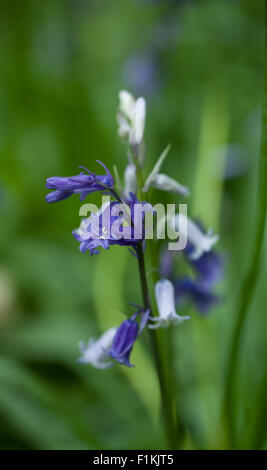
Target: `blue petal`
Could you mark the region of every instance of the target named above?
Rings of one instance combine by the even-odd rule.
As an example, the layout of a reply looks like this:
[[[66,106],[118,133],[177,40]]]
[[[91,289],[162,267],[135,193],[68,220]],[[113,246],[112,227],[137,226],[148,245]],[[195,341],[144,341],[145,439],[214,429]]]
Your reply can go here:
[[[132,364],[130,362],[130,354],[132,350],[134,343],[137,338],[139,325],[135,320],[128,319],[123,322],[118,329],[114,338],[112,347],[109,353],[110,357],[111,357],[121,364],[123,364],[129,367],[132,367]]]
[[[189,278],[183,278],[175,281],[175,288],[176,300],[178,304],[182,302],[186,299],[191,300],[194,304],[197,310],[201,313],[206,314],[214,307],[220,302],[221,298],[217,295],[212,292],[210,288],[200,282],[193,280]]]
[[[51,192],[46,195],[46,199],[47,203],[48,203],[59,202],[57,201],[63,200],[69,197],[73,194],[73,191],[57,190]]]

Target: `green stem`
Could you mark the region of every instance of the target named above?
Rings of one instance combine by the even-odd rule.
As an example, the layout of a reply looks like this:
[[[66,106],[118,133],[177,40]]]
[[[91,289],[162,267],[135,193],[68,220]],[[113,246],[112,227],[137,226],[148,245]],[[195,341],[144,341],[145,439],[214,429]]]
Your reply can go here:
[[[162,409],[167,439],[171,450],[177,448],[178,443],[176,422],[175,421],[173,411],[173,405],[170,392],[168,389],[168,384],[164,370],[164,362],[162,356],[160,344],[156,331],[150,330],[151,340],[155,361],[159,381],[162,403]],[[151,314],[152,314],[147,281],[144,256],[142,245],[140,242],[137,247],[138,262],[144,306],[145,309],[150,309]]]
[[[170,404],[171,410],[172,408],[174,422],[176,426],[176,436],[177,434],[176,445],[180,446],[184,433],[184,427],[180,419],[178,412],[179,407],[177,397],[179,390],[179,385],[175,371],[174,359],[175,349],[174,345],[175,343],[174,333],[174,329],[171,327],[163,331],[159,332],[161,334],[162,338],[161,338],[164,343],[163,348],[166,359],[165,361],[167,370],[166,371],[168,386]],[[150,262],[151,275],[154,285],[160,278],[159,270],[157,269],[158,265],[158,255],[155,242],[152,239],[147,245],[147,249]]]
[[[224,407],[225,412],[228,419],[229,428],[231,443],[233,446],[234,436],[233,424],[234,404],[234,382],[236,374],[239,356],[241,339],[246,318],[248,312],[254,295],[259,275],[262,257],[264,233],[266,218],[267,190],[267,0],[265,0],[265,57],[264,80],[263,108],[262,115],[262,125],[261,146],[259,164],[259,173],[257,202],[256,227],[250,264],[246,275],[241,286],[241,290],[239,296],[238,316],[234,330],[227,370]]]
[[[172,358],[167,354],[167,365],[164,359],[166,347],[169,347],[167,339],[171,339],[164,337],[163,339],[163,334],[159,335],[160,332],[154,330],[150,330],[150,335],[158,377],[161,395],[162,409],[167,439],[170,449],[177,449],[180,443],[179,434],[180,429],[178,428],[177,421],[177,411],[175,399],[175,391],[172,387],[174,383],[173,378],[174,372],[172,368]],[[153,315],[150,299],[147,279],[145,267],[145,262],[142,243],[139,243],[137,249],[138,260],[140,277],[144,304],[145,309],[150,309],[151,315]],[[148,202],[148,194],[143,193],[142,189],[144,185],[142,170],[139,160],[138,153],[135,148],[131,148],[132,151],[136,168],[138,187],[138,195],[141,201],[144,197]],[[150,248],[151,267],[154,267],[155,257],[153,241],[151,241]],[[161,343],[165,339],[164,344]]]

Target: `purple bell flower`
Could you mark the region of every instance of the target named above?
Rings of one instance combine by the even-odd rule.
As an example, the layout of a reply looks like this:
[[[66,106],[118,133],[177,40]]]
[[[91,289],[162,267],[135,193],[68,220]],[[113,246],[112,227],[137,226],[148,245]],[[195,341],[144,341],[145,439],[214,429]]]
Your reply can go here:
[[[175,285],[175,289],[176,303],[181,305],[185,300],[191,300],[195,306],[198,311],[203,314],[206,314],[214,307],[219,303],[221,299],[218,295],[213,293],[210,288],[201,282],[186,277],[176,280]]]
[[[47,203],[51,203],[56,202],[63,200],[67,198],[73,194],[73,191],[57,190],[51,192],[46,195],[46,199]]]
[[[188,243],[184,251],[185,256],[190,264],[194,269],[197,275],[198,280],[204,285],[208,287],[212,287],[222,279],[224,273],[222,256],[213,250],[205,253],[198,259],[193,259],[190,256],[194,249],[192,244]]]
[[[107,167],[101,162],[97,160],[104,168],[106,171],[106,175],[97,175],[82,167],[89,174],[85,174],[82,172],[78,175],[70,177],[51,177],[47,179],[46,186],[49,189],[53,189],[56,191],[50,192],[46,197],[47,203],[56,202],[67,198],[73,194],[80,194],[80,200],[82,201],[89,194],[96,191],[105,191],[114,188],[114,181],[112,176]]]
[[[182,252],[186,261],[193,269],[195,274],[193,278],[185,277],[175,275],[174,266],[176,255],[175,253],[167,250],[163,251],[161,255],[159,268],[161,275],[173,280],[175,287],[175,296],[178,307],[187,300],[192,301],[197,311],[203,314],[207,313],[220,302],[221,298],[213,292],[213,288],[223,278],[224,272],[224,262],[222,255],[213,250],[203,253],[199,258],[195,259],[192,255],[195,250],[193,243],[188,242],[186,247]],[[197,222],[198,227],[204,231],[201,224]]]
[[[130,354],[132,350],[134,344],[138,336],[139,324],[135,321],[136,313],[131,319],[127,319],[121,323],[115,335],[111,349],[108,355],[119,363],[125,365],[128,367],[133,367],[133,364],[130,363]]]
[[[79,234],[78,230],[75,230],[72,232],[75,239],[79,242],[80,242],[79,249],[83,254],[85,251],[89,251],[90,255],[94,255],[99,254],[100,251],[97,249],[101,247],[105,249],[109,249],[110,244],[109,240],[101,239],[96,239],[90,238],[87,240],[83,240],[83,239]]]
[[[128,201],[129,214],[125,209],[126,215],[120,213],[120,209],[124,206],[116,200],[103,205],[99,212],[92,215],[83,221],[79,229],[73,231],[73,235],[76,240],[80,242],[80,251],[84,253],[85,251],[89,250],[91,255],[97,254],[99,253],[98,246],[108,250],[111,245],[127,246],[125,247],[136,249],[136,244],[145,238],[144,218],[143,214],[139,217],[135,218],[134,224],[132,223],[134,219],[134,204],[138,200],[132,195]]]

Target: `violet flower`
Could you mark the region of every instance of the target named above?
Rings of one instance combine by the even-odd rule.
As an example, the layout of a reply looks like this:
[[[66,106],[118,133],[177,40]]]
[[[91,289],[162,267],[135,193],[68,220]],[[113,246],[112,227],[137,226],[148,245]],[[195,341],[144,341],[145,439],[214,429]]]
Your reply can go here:
[[[130,354],[137,338],[145,328],[149,318],[150,310],[145,310],[141,307],[134,305],[139,308],[130,319],[124,320],[118,328],[112,327],[103,333],[98,340],[94,338],[89,339],[87,345],[83,342],[79,342],[79,346],[82,356],[77,360],[82,363],[88,363],[99,369],[107,369],[114,365],[114,361],[116,361],[120,364],[124,364],[128,367],[134,367],[130,362]],[[137,315],[140,315],[140,319],[139,324],[136,320]]]
[[[110,172],[106,166],[101,162],[97,160],[104,168],[106,171],[106,175],[97,175],[94,173],[83,167],[82,167],[88,174],[82,172],[78,175],[69,177],[51,177],[47,179],[46,188],[56,190],[46,195],[46,200],[48,203],[55,202],[65,199],[69,197],[73,194],[80,194],[80,200],[82,201],[89,194],[96,191],[107,191],[114,187],[114,183],[113,178]]]
[[[125,365],[128,367],[133,367],[133,364],[130,363],[130,354],[132,350],[134,344],[138,336],[139,324],[135,321],[136,313],[131,319],[127,319],[123,321],[117,330],[113,342],[111,349],[108,355],[119,363]]]
[[[221,299],[220,296],[212,292],[210,288],[206,285],[199,281],[195,280],[185,277],[175,281],[175,287],[176,305],[181,306],[186,299],[188,299],[192,301],[198,311],[203,314],[206,314],[214,307],[219,303]]]
[[[181,278],[181,275],[175,276],[174,269],[176,254],[168,250],[164,250],[161,255],[159,268],[162,276],[173,280],[175,287],[176,306],[181,307],[187,301],[191,301],[199,313],[206,314],[221,301],[221,297],[212,291],[217,283],[222,279],[224,274],[223,259],[220,253],[213,250],[204,253],[197,259],[192,259],[191,255],[195,249],[192,243],[188,242],[186,247],[183,251],[184,258],[189,265],[193,268],[194,274],[193,278],[186,276]],[[179,263],[183,260],[179,257]],[[197,224],[203,229],[199,223]]]
[[[223,261],[222,256],[218,253],[213,250],[203,253],[201,257],[197,259],[192,259],[191,254],[194,250],[193,244],[188,243],[186,249],[185,247],[184,253],[189,264],[193,267],[199,281],[204,285],[208,287],[212,287],[222,279],[224,274]]]
[[[73,231],[73,235],[76,240],[80,242],[79,250],[83,253],[89,249],[91,255],[98,254],[99,252],[98,248],[101,247],[107,250],[110,246],[115,245],[125,246],[135,250],[136,244],[145,239],[144,214],[142,214],[138,217],[133,218],[135,205],[138,201],[135,195],[131,193],[130,198],[126,204],[122,204],[117,201],[113,201],[104,205],[98,213],[93,214],[88,218],[82,221],[80,228]],[[120,208],[125,208],[123,214],[120,214]]]

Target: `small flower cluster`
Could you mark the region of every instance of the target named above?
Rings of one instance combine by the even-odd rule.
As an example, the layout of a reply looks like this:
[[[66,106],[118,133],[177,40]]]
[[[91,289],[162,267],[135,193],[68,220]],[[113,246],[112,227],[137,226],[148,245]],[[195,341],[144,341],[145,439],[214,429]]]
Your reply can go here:
[[[113,327],[108,330],[97,340],[91,339],[86,346],[84,343],[80,343],[80,350],[82,355],[78,361],[92,364],[94,367],[102,369],[111,367],[114,360],[131,368],[130,356],[134,343],[148,324],[148,328],[153,329],[161,327],[165,328],[172,324],[177,325],[190,318],[189,316],[181,316],[176,313],[175,304],[175,291],[173,283],[165,278],[156,283],[155,288],[156,301],[159,313],[159,317],[150,317],[150,310],[143,311],[141,308],[129,319],[124,320],[118,328]],[[138,315],[141,316],[139,324],[136,319]],[[149,319],[152,323],[148,323]]]
[[[114,362],[114,360],[129,367],[133,366],[130,361],[130,354],[137,338],[141,333],[148,318],[149,312],[143,312],[140,308],[131,318],[124,320],[118,328],[113,327],[108,330],[97,340],[93,339],[89,340],[87,347],[82,341],[79,346],[82,355],[79,359],[79,362],[92,364],[96,368],[103,369],[111,367]],[[141,320],[139,324],[136,320],[137,314],[141,314]]]
[[[134,216],[134,208],[139,202],[133,193],[129,197],[126,201],[127,206],[118,201],[108,201],[102,205],[99,211],[90,215],[90,217],[84,219],[79,228],[73,231],[73,235],[76,240],[80,242],[79,250],[83,253],[88,250],[91,255],[99,253],[98,247],[106,249],[113,245],[127,246],[133,254],[136,249],[137,243],[145,238],[144,213],[139,213],[139,217]],[[129,208],[129,213],[123,209],[125,207]],[[146,205],[148,209],[152,206]],[[140,203],[140,208],[144,207]]]
[[[118,127],[118,134],[127,146],[129,160],[124,173],[124,187],[122,187],[117,171],[115,180],[106,166],[98,161],[105,168],[105,174],[98,175],[81,166],[84,171],[77,175],[70,177],[52,177],[47,179],[47,188],[54,190],[47,195],[47,203],[56,202],[67,198],[74,194],[79,194],[82,201],[90,194],[97,191],[110,196],[112,200],[102,205],[100,210],[82,221],[80,228],[73,232],[74,237],[79,243],[81,253],[88,251],[92,255],[99,254],[99,248],[107,249],[113,245],[126,246],[137,257],[144,253],[145,247],[144,239],[146,235],[142,216],[138,223],[140,227],[141,239],[134,236],[133,208],[138,201],[137,196],[138,190],[141,197],[148,195],[149,189],[154,188],[183,196],[189,196],[189,189],[160,171],[170,147],[164,150],[143,184],[137,176],[142,170],[144,163],[144,135],[146,112],[146,103],[143,97],[136,99],[128,92],[124,90],[119,93],[119,107],[117,115]],[[180,225],[181,218],[186,217],[188,232],[188,242],[184,255],[197,274],[197,279],[183,278],[175,279],[172,272],[173,256],[172,252],[166,252],[161,260],[160,271],[163,277],[155,285],[155,297],[159,316],[152,316],[150,304],[139,307],[133,315],[122,322],[120,326],[110,328],[97,340],[92,338],[87,345],[80,343],[81,356],[79,362],[88,363],[99,369],[109,368],[116,362],[131,367],[130,356],[135,342],[146,327],[152,330],[156,328],[179,324],[189,319],[189,316],[180,316],[176,311],[183,297],[190,295],[200,310],[204,310],[204,305],[212,305],[216,302],[210,289],[221,276],[221,270],[217,256],[211,250],[219,237],[210,232],[205,233],[199,226],[182,214],[177,214],[172,223]],[[105,221],[107,217],[117,223],[115,233],[107,233]],[[121,217],[119,208],[122,202],[129,206],[129,215]],[[130,236],[121,238],[116,235],[126,225]],[[144,200],[140,204],[147,204]]]

